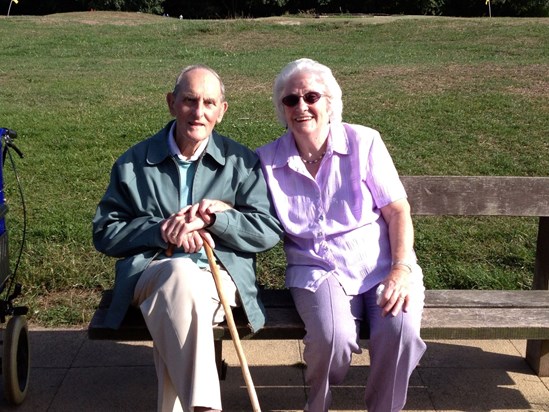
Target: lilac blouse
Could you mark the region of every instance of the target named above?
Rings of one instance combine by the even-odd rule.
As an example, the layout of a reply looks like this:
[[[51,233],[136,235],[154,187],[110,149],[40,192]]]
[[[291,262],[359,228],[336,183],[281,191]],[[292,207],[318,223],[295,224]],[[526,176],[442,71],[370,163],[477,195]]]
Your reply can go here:
[[[348,295],[363,293],[375,286],[388,275],[391,263],[391,255],[387,224],[381,215],[380,208],[407,196],[387,149],[377,131],[363,126],[343,123],[331,124],[326,153],[322,160],[315,180],[301,161],[291,131],[257,150],[279,219],[283,225],[286,233],[284,245],[287,260],[286,286],[303,288],[315,291],[330,274],[336,277]]]

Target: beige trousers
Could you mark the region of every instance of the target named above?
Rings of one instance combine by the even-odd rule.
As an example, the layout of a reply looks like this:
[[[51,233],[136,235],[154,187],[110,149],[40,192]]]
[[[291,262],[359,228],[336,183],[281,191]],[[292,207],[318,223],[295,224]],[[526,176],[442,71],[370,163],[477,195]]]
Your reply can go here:
[[[176,257],[153,261],[140,277],[134,292],[134,305],[139,306],[153,340],[153,352],[158,382],[158,397],[157,410],[162,412],[177,411],[192,412],[195,407],[207,407],[213,409],[222,409],[219,380],[216,367],[212,325],[224,320],[224,311],[220,303],[212,274],[208,271],[200,268],[188,258]],[[224,293],[231,306],[237,306],[238,300],[236,286],[227,272],[220,270],[223,281]]]

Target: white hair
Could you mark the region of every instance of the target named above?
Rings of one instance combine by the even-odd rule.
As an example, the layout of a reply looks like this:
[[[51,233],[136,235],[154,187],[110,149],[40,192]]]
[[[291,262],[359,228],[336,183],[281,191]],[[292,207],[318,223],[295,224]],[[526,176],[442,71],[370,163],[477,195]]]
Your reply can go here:
[[[342,121],[342,112],[343,108],[341,88],[332,73],[331,69],[326,66],[311,59],[306,58],[302,58],[292,62],[285,66],[276,78],[273,87],[273,102],[279,122],[284,126],[287,127],[282,100],[282,94],[289,79],[298,74],[304,72],[311,75],[316,76],[318,81],[325,86],[325,90],[320,92],[327,98],[330,115],[330,121],[335,123]]]
[[[193,70],[198,69],[203,69],[208,71],[218,79],[220,86],[221,97],[221,101],[225,101],[225,87],[223,82],[221,78],[217,72],[211,68],[205,65],[199,64],[191,65],[184,68],[177,77],[175,85],[172,93],[175,95],[179,94],[181,84],[186,74]]]

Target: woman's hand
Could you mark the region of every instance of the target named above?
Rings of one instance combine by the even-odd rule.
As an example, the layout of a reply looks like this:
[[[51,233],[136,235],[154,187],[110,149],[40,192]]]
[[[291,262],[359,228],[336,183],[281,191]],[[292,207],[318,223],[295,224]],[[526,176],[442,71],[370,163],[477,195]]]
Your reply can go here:
[[[407,267],[401,266],[393,266],[388,276],[381,284],[385,287],[378,297],[378,304],[382,309],[382,316],[386,316],[389,312],[392,316],[396,316],[402,310],[406,313],[410,300],[409,287],[411,274]]]

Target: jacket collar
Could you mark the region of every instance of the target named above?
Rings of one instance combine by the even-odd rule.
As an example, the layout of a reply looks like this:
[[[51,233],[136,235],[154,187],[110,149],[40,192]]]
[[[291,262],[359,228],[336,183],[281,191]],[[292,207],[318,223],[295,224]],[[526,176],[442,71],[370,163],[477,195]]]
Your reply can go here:
[[[168,139],[170,130],[175,121],[176,120],[172,120],[161,130],[151,138],[151,144],[148,146],[146,159],[148,164],[153,165],[161,163],[168,158],[172,157],[169,146]],[[223,137],[214,130],[206,148],[204,154],[212,157],[215,161],[221,165],[224,165],[226,161],[226,152],[225,147],[223,144]]]

